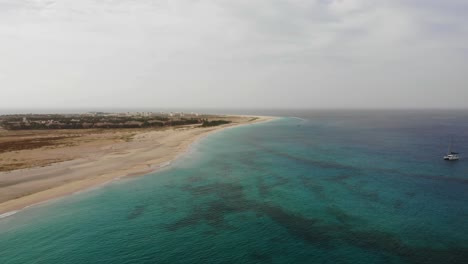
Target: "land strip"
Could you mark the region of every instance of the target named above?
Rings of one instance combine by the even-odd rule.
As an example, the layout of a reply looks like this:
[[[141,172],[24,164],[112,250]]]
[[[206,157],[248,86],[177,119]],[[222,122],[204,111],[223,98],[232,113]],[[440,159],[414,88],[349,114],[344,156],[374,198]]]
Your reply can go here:
[[[131,175],[141,175],[155,170],[174,159],[186,150],[191,143],[207,134],[227,127],[264,121],[272,119],[268,117],[261,117],[254,119],[249,116],[223,116],[222,119],[231,122],[214,126],[198,124],[155,128],[104,129],[61,129],[39,130],[0,130],[0,198],[0,214],[20,210],[25,207],[79,191],[108,182],[114,179]]]

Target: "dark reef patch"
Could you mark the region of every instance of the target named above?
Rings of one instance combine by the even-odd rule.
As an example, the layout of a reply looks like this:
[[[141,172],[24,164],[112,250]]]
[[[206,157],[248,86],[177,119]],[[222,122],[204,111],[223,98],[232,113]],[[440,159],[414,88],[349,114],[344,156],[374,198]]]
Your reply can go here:
[[[226,218],[229,214],[253,213],[254,219],[250,220],[254,223],[264,216],[270,218],[279,227],[289,234],[291,238],[283,237],[269,239],[270,243],[280,244],[287,239],[293,238],[301,240],[308,246],[326,249],[332,249],[337,245],[344,244],[381,255],[383,259],[400,258],[408,263],[421,264],[437,264],[441,263],[454,264],[465,263],[468,258],[468,247],[456,247],[449,245],[434,247],[413,246],[406,243],[398,236],[392,233],[379,230],[356,229],[366,226],[362,219],[352,215],[337,207],[326,207],[325,213],[334,217],[337,221],[333,223],[320,218],[307,217],[271,203],[258,202],[247,198],[244,193],[244,189],[240,184],[226,183],[217,183],[200,186],[189,186],[184,189],[196,196],[204,196],[212,200],[201,205],[196,205],[190,214],[177,221],[164,226],[169,230],[176,231],[182,228],[193,227],[202,223],[206,224],[213,228],[212,236],[224,229],[236,230],[235,226],[227,222]],[[255,251],[248,256],[256,261],[268,263],[275,256]],[[372,201],[379,201],[378,196],[372,192],[365,191],[359,187],[347,185],[355,191],[363,193],[362,197]],[[311,185],[314,192],[322,192],[316,186]],[[250,217],[246,214],[242,219],[249,222]],[[396,207],[402,206],[403,202],[396,201]],[[266,183],[259,180],[261,186]],[[280,229],[272,232],[281,233]]]
[[[142,215],[144,212],[147,206],[143,205],[138,205],[140,206],[135,206],[135,207],[132,212],[128,215],[127,219],[132,220],[130,219],[134,219]]]
[[[269,204],[262,204],[257,206],[257,209],[269,217],[280,226],[284,227],[287,232],[291,235],[295,237],[303,240],[308,243],[318,247],[331,246],[327,244],[330,240],[325,230],[317,228],[316,227],[320,221],[319,219],[311,219],[303,217],[301,215],[289,212],[280,207]]]
[[[273,263],[273,256],[269,253],[267,253],[259,251],[254,251],[249,255],[251,259],[258,263]]]
[[[242,199],[244,194],[243,193],[243,188],[240,184],[222,183],[214,183],[210,184],[198,186],[194,186],[190,185],[183,187],[183,189],[190,192],[195,196],[199,196],[214,195],[224,199]]]
[[[344,225],[349,225],[353,223],[360,222],[364,221],[363,220],[359,218],[349,214],[337,207],[327,207],[326,210],[327,213],[332,216],[339,222]]]
[[[203,222],[215,228],[230,228],[229,224],[225,222],[225,215],[232,213],[246,212],[250,207],[249,202],[244,195],[242,186],[237,184],[221,183],[217,183],[200,186],[186,186],[184,189],[191,192],[195,196],[211,196],[215,199],[203,205],[197,205],[189,215],[167,226],[167,229],[173,231],[183,228],[196,225]]]
[[[319,181],[311,177],[308,177],[304,175],[300,175],[299,178],[300,179],[303,186],[312,193],[319,199],[321,200],[325,200],[327,199],[324,189],[324,187],[320,184],[317,182]]]
[[[278,224],[284,227],[293,236],[300,239],[313,246],[330,248],[338,241],[345,242],[351,246],[375,252],[384,256],[393,255],[405,259],[408,263],[423,264],[436,264],[440,263],[455,264],[460,264],[465,263],[468,258],[468,247],[463,248],[457,247],[434,248],[424,247],[413,247],[406,244],[398,237],[392,233],[374,230],[364,231],[358,231],[354,230],[348,225],[344,225],[340,224],[336,225],[325,224],[319,219],[314,219],[306,218],[294,213],[288,212],[281,208],[269,205],[265,205],[260,209]],[[344,222],[349,222],[352,218],[345,217]]]
[[[286,152],[279,151],[254,143],[257,148],[261,149],[266,152],[276,156],[282,157],[293,161],[311,166],[319,167],[325,169],[336,169],[350,171],[354,173],[358,173],[362,170],[355,166],[341,164],[336,162],[324,161],[314,160],[303,157],[290,154]]]
[[[401,200],[400,199],[396,200],[393,204],[393,208],[396,210],[398,210],[402,208],[404,204],[405,203]]]
[[[257,177],[257,188],[259,192],[259,193],[262,197],[266,197],[275,187],[282,186],[288,183],[289,181],[287,178],[279,175],[271,175],[271,173],[269,178],[274,180],[274,182],[272,183],[267,183],[265,179],[265,177],[259,176],[261,177]]]
[[[336,177],[331,177],[324,179],[330,182],[336,182],[334,183],[341,182],[348,179],[352,177],[353,176],[346,174],[342,174],[344,175],[334,176]]]
[[[378,192],[376,191],[370,191],[363,188],[362,185],[356,184],[351,184],[343,182],[344,183],[341,183],[347,190],[367,201],[374,202],[380,202],[380,197]]]
[[[187,182],[192,183],[196,183],[204,181],[202,180],[204,179],[200,176],[192,176],[187,178]]]

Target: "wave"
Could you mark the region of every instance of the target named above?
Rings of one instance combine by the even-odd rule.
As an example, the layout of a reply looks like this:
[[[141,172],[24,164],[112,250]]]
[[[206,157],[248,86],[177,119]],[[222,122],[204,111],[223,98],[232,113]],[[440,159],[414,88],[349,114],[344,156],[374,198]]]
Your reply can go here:
[[[170,161],[165,162],[151,165],[148,166],[152,169],[157,169],[169,166],[169,164],[170,166],[172,162]]]
[[[159,168],[165,167],[170,165],[171,163],[171,161],[167,161],[169,162],[165,162],[158,165]]]
[[[292,117],[290,118],[297,119],[303,121],[309,121],[303,118],[297,117],[296,117]]]
[[[14,211],[12,211],[1,214],[0,215],[0,219],[5,218],[9,216],[11,216],[17,213],[18,212],[20,211],[18,210]]]

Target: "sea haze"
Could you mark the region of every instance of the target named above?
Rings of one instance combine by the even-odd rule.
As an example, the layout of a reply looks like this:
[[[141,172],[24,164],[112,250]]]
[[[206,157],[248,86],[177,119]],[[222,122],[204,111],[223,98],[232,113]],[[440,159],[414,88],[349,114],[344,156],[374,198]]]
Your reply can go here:
[[[252,114],[273,114],[285,117],[266,123],[233,128],[210,135],[194,145],[193,149],[167,169],[141,177],[117,181],[104,187],[31,208],[0,220],[0,264],[23,263],[367,263],[466,263],[468,253],[468,111],[318,111],[257,112]],[[460,152],[461,160],[451,163],[442,159],[452,138],[454,150]]]

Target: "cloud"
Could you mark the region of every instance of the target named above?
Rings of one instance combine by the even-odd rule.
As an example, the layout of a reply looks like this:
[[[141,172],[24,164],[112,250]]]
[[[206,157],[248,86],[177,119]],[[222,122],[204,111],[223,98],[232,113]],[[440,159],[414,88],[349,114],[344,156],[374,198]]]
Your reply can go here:
[[[4,76],[0,81],[4,93],[9,95],[9,99],[0,99],[1,105],[6,107],[39,106],[101,106],[125,105],[132,107],[140,106],[233,107],[379,107],[429,107],[464,106],[462,96],[468,96],[468,89],[463,89],[467,76],[468,20],[465,16],[468,4],[461,0],[438,1],[309,0],[241,0],[237,1],[179,0],[168,1],[156,0],[117,0],[97,1],[91,0],[71,1],[32,0],[26,1],[0,0],[0,70]],[[39,94],[48,100],[26,99],[20,95],[29,93]],[[409,101],[408,95],[418,97]]]

